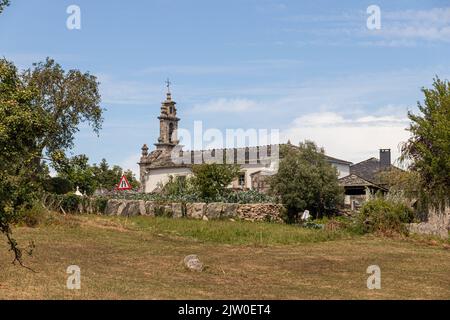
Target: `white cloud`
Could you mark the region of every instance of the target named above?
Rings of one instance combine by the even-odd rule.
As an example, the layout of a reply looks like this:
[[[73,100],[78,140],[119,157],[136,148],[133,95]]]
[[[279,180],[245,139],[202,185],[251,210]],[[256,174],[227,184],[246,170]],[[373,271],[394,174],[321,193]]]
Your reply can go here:
[[[230,75],[254,73],[262,72],[262,71],[270,69],[286,69],[303,63],[303,61],[295,59],[257,59],[253,60],[249,60],[231,64],[203,65],[173,65],[153,66],[147,67],[139,72],[143,74],[162,74],[166,75],[170,74],[185,75]]]
[[[157,86],[150,84],[137,81],[126,81],[118,79],[107,74],[98,74],[98,78],[100,83],[100,89],[102,97],[102,102],[106,104],[122,104],[145,105],[160,100],[164,97],[163,90],[163,85]]]
[[[402,39],[400,40],[385,40],[365,41],[359,42],[358,44],[362,46],[371,47],[389,47],[393,48],[398,47],[415,47],[418,45],[416,41],[412,40],[408,40]]]
[[[45,61],[46,58],[49,57],[53,59],[58,63],[65,65],[66,64],[70,65],[75,62],[79,63],[79,62],[84,60],[78,56],[74,54],[49,53],[38,53],[40,52],[32,53],[24,53],[18,52],[14,53],[12,52],[2,53],[1,57],[3,57],[10,61],[13,61],[16,66],[20,69],[26,69],[31,68],[33,63]]]
[[[450,41],[450,26],[440,27],[429,26],[421,25],[404,25],[400,26],[397,26],[382,28],[380,34],[381,36],[389,38],[414,39],[418,39],[432,41]],[[401,42],[397,42],[397,44],[401,44]],[[408,44],[407,40],[405,43]]]
[[[324,45],[327,41],[334,45],[354,45],[392,47],[411,47],[426,43],[450,42],[450,8],[433,8],[426,10],[410,10],[388,11],[381,7],[381,30],[368,30],[366,27],[366,20],[368,16],[365,11],[352,11],[329,15],[303,15],[287,17],[284,20],[292,23],[282,29],[287,32],[293,32],[314,35],[314,39],[309,40],[299,43],[299,45]],[[304,25],[298,26],[297,23],[307,23],[315,23],[313,28],[304,27]]]
[[[139,162],[141,154],[133,154],[123,160],[119,165],[123,168],[124,172],[126,170],[132,170],[132,172],[137,176],[135,177],[139,179],[139,167],[137,163]]]
[[[400,155],[399,147],[401,143],[407,140],[409,136],[409,132],[405,130],[408,125],[408,120],[404,117],[389,115],[379,116],[375,115],[371,115],[360,117],[347,117],[341,114],[333,112],[322,112],[318,113],[312,113],[296,118],[288,128],[282,131],[282,141],[289,139],[294,143],[306,140],[311,140],[324,147],[327,154],[333,156],[346,160],[354,162],[358,162],[371,157],[378,157],[378,149],[383,148],[390,148],[392,153],[392,158],[395,159]]]
[[[408,10],[385,12],[384,17],[390,20],[394,20],[401,21],[399,20],[408,21],[416,21],[432,23],[437,24],[446,24],[450,23],[450,8],[434,8],[427,10]]]
[[[386,46],[411,46],[411,40],[436,41],[450,42],[450,8],[434,8],[427,10],[413,10],[391,11],[384,11],[381,8],[381,30],[373,31],[366,30],[366,34],[370,36],[380,37],[388,40],[378,42],[379,45]]]
[[[224,66],[216,65],[218,66],[196,65],[166,65],[164,66],[155,66],[144,68],[142,71],[143,74],[173,74],[196,75],[224,74],[232,74],[240,70],[235,67],[228,66]]]
[[[258,105],[256,102],[249,99],[234,99],[218,98],[220,99],[211,100],[205,103],[201,104],[194,105],[192,112],[215,112],[236,113],[250,111],[254,111]]]

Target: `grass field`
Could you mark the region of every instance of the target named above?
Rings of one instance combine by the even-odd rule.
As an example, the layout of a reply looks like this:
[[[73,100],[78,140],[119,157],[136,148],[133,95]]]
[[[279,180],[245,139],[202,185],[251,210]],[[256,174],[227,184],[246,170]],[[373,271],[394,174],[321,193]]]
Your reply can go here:
[[[11,264],[12,257],[3,239],[0,244],[0,299],[309,299],[450,299],[450,242],[409,238],[405,239],[380,238],[372,236],[354,236],[343,233],[333,233],[320,230],[307,230],[294,226],[259,223],[220,221],[200,221],[142,217],[130,218],[87,216],[66,216],[33,228],[22,227],[14,229],[14,235],[22,245],[32,239],[37,245],[32,257],[27,257],[25,261],[35,272]],[[81,290],[66,289],[66,267],[77,264],[81,269]],[[376,264],[381,268],[381,290],[370,290],[366,288],[367,266]],[[180,261],[188,254],[197,254],[207,267],[204,272],[197,273],[186,270]]]

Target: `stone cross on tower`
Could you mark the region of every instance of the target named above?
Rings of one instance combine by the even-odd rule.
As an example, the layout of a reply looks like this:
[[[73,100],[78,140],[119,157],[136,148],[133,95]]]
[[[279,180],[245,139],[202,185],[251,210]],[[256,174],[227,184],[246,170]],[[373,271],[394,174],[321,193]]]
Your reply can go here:
[[[171,83],[168,78],[166,82],[167,91],[167,95],[166,100],[162,102],[160,115],[158,118],[160,121],[160,135],[158,141],[155,145],[158,149],[162,150],[171,151],[178,143],[176,132],[178,128],[178,124],[179,118],[177,117],[176,102],[172,101],[171,97],[170,88]]]
[[[170,87],[171,83],[169,79],[168,77],[166,81],[167,93],[170,93]]]

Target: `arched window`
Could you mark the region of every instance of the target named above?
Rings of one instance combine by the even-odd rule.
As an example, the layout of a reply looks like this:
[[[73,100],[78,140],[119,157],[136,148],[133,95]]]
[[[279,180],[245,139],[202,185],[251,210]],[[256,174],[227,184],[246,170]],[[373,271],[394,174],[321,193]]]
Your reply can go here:
[[[174,129],[174,127],[173,123],[170,123],[169,126],[169,143],[172,143],[172,137]]]

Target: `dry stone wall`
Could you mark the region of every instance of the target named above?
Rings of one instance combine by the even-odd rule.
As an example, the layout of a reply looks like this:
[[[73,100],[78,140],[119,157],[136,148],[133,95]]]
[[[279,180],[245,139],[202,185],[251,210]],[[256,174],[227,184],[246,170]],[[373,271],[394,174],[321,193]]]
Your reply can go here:
[[[104,214],[107,215],[133,216],[139,215],[148,216],[163,216],[177,218],[185,217],[193,219],[213,220],[216,219],[236,219],[252,221],[263,221],[282,222],[281,216],[284,210],[283,205],[269,203],[247,204],[223,203],[163,203],[151,201],[135,200],[110,199],[107,203]]]
[[[408,228],[411,233],[424,234],[438,236],[445,239],[448,238],[450,229],[450,207],[448,206],[441,212],[437,212],[434,210],[430,210],[428,218],[428,221],[419,223],[413,223],[409,224]]]

